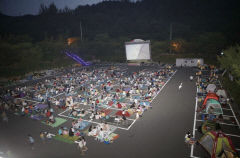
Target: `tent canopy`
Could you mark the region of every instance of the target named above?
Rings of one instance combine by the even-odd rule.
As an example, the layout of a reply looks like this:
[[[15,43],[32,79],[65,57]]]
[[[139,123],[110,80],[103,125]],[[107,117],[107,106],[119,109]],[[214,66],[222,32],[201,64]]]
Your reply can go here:
[[[214,114],[218,115],[223,114],[223,112],[220,104],[219,101],[218,101],[214,99],[210,99],[207,101],[206,108],[206,112],[209,114]]]
[[[208,99],[212,99],[219,100],[218,96],[214,93],[208,93],[204,100],[203,105],[207,105],[206,104],[208,100]]]
[[[199,142],[202,146],[211,156],[211,158],[215,158],[219,156],[221,152],[225,150],[233,153],[237,153],[232,143],[231,139],[222,132],[220,130],[219,132],[215,131],[210,131],[212,132],[207,132],[199,141]]]
[[[227,98],[226,91],[222,89],[219,89],[216,94],[220,97],[220,96],[224,98]]]
[[[213,93],[215,91],[216,87],[216,85],[214,84],[209,84],[206,89],[207,92],[212,92]]]

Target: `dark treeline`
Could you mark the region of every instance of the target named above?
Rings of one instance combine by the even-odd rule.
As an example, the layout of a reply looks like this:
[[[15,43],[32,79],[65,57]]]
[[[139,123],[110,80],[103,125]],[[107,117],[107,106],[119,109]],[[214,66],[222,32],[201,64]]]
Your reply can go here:
[[[124,42],[137,38],[144,39],[148,39],[152,41],[152,58],[157,61],[162,59],[161,54],[169,53],[169,49],[170,45],[169,41],[170,25],[172,25],[172,43],[178,44],[173,47],[171,52],[179,55],[184,54],[199,56],[209,56],[209,59],[215,60],[216,54],[230,46],[240,42],[240,19],[239,0],[232,0],[230,1],[222,0],[147,0],[139,1],[134,3],[127,0],[119,1],[105,1],[101,3],[90,6],[79,6],[73,10],[67,8],[59,9],[53,4],[47,6],[41,5],[39,11],[39,15],[28,15],[17,17],[11,17],[0,14],[1,23],[0,28],[1,40],[6,46],[0,46],[1,54],[5,60],[1,61],[3,65],[10,64],[18,59],[9,59],[7,64],[4,63],[7,58],[12,58],[5,54],[9,51],[6,44],[13,45],[18,45],[25,42],[30,47],[41,54],[38,60],[42,62],[46,56],[44,51],[51,52],[56,55],[51,55],[48,60],[52,62],[55,61],[50,57],[57,56],[58,50],[53,48],[45,49],[41,44],[45,42],[46,46],[50,43],[63,43],[59,48],[66,49],[72,49],[88,59],[97,59],[119,61],[125,61]],[[64,41],[69,37],[77,37],[79,40],[70,47]],[[16,56],[20,55],[12,49],[10,52],[15,52]],[[81,38],[81,29],[82,31],[82,41]]]

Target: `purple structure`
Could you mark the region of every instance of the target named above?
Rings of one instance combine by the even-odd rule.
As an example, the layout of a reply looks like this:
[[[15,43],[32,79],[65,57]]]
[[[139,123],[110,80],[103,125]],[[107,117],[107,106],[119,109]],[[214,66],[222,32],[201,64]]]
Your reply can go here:
[[[86,62],[77,55],[73,53],[69,52],[65,52],[65,54],[73,59],[79,63],[83,66],[88,66],[92,64],[90,62]]]

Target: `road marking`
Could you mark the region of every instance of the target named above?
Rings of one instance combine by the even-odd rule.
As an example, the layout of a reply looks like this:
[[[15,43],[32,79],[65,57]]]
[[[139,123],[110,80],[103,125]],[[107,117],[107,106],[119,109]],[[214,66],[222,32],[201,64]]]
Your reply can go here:
[[[135,119],[132,123],[127,129],[128,131],[136,121],[138,119]]]
[[[150,103],[155,99],[155,98],[162,90],[171,79],[176,73],[178,71],[176,70],[172,75],[160,89],[157,93],[153,98]],[[133,121],[129,127],[128,128],[124,128],[117,126],[116,127],[120,129],[127,130],[129,130],[133,125],[136,121],[138,119],[133,119],[127,118],[127,120]],[[71,109],[66,109],[66,110],[58,114],[60,116],[68,118],[76,119],[76,118],[68,116],[63,115],[64,112],[65,114],[65,112],[70,110]],[[121,110],[123,109],[113,108],[109,106],[107,106],[107,108],[102,105],[98,106],[104,108],[108,109],[117,110]],[[99,124],[101,123],[99,123],[94,121],[88,120],[86,120],[82,119],[85,121],[94,123]],[[78,102],[73,103],[76,104],[80,102]],[[56,97],[55,95],[54,97]],[[88,104],[87,106],[89,106]]]
[[[158,95],[162,90],[165,86],[176,73],[178,71],[176,70],[172,75],[160,89],[157,93],[153,98],[150,103],[151,105],[152,101],[157,97],[155,96],[159,96]]]
[[[233,116],[227,115],[223,115],[221,116],[228,117],[235,117]],[[208,113],[203,113],[199,112],[199,114],[204,114],[208,115]],[[210,115],[215,115],[216,116],[218,114],[212,114]]]
[[[35,100],[30,100],[22,98],[15,98],[18,99],[23,100],[31,102],[39,103],[43,103],[42,102],[34,101]]]
[[[222,108],[224,110],[230,110],[232,109]]]
[[[62,93],[61,93],[57,95],[50,97],[51,98],[57,98],[55,97],[59,96],[63,94],[67,94],[64,92]]]
[[[239,126],[234,124],[229,124],[220,122],[219,124],[232,126]],[[204,120],[198,120],[198,119],[195,121],[204,122]]]
[[[229,136],[236,137],[240,138],[240,135],[228,134],[224,133]]]
[[[240,129],[240,125],[238,119],[237,119],[235,114],[230,103],[228,103],[229,106],[232,112],[237,124],[238,124],[239,129]],[[220,81],[219,82],[219,83],[221,86],[222,88],[222,85]]]
[[[195,138],[195,134],[196,122],[196,115],[197,111],[198,99],[197,95],[198,91],[198,86],[197,88],[195,102],[194,118],[193,131],[193,138]],[[194,146],[192,143],[191,148],[191,152],[190,157],[193,157]]]
[[[100,125],[101,123],[90,120],[81,119],[84,121],[91,122],[89,123],[94,123]],[[79,119],[77,118],[71,117],[60,114],[57,115],[67,118],[75,119]],[[128,128],[118,127],[120,126],[111,125],[114,126],[120,129],[127,130],[128,130]]]

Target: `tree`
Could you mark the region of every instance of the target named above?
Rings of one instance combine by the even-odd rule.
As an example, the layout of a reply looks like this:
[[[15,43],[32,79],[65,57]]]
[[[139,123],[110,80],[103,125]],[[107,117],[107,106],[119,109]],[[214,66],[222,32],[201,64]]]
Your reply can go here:
[[[225,50],[224,50],[223,54],[224,55],[218,56],[218,60],[220,63],[222,68],[224,68],[228,70],[234,77],[237,84],[240,85],[240,61],[239,63],[240,59],[240,45],[235,45],[237,46],[232,46],[229,48]]]

